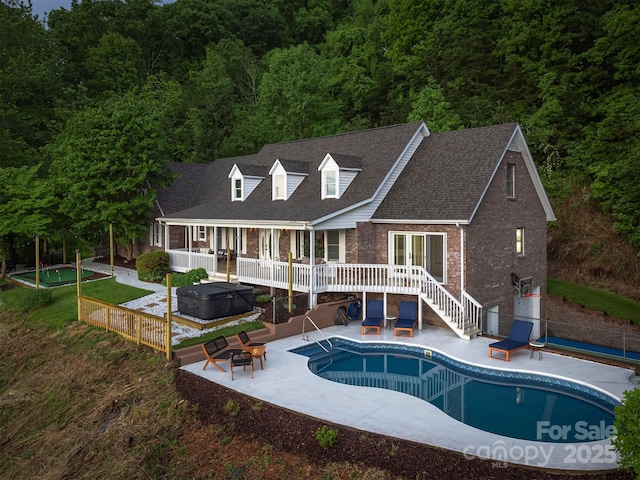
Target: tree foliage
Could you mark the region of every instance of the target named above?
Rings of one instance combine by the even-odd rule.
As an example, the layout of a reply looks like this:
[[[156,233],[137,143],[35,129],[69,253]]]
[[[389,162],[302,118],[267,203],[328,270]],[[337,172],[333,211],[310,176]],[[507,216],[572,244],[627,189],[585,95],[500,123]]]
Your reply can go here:
[[[615,408],[615,420],[616,434],[612,439],[612,444],[620,455],[620,462],[622,467],[630,470],[634,470],[636,474],[636,478],[640,478],[640,389],[632,389],[624,392],[624,397],[621,405]]]
[[[165,183],[163,162],[170,158],[170,139],[165,136],[166,103],[170,103],[165,90],[158,90],[158,85],[150,84],[139,91],[132,91],[120,98],[113,97],[97,106],[78,113],[67,125],[51,147],[52,165],[52,176],[57,188],[60,210],[71,219],[76,230],[86,236],[105,229],[110,223],[114,223],[114,233],[119,244],[126,245],[146,234],[155,197],[155,189]],[[160,84],[166,90],[171,90],[171,85]]]
[[[633,245],[640,250],[640,159],[638,105],[640,82],[640,7],[630,0],[573,0],[524,2],[517,0],[471,2],[464,0],[180,0],[165,4],[152,0],[73,1],[70,8],[51,11],[46,27],[33,14],[29,3],[21,0],[0,1],[0,169],[42,165],[38,173],[43,180],[49,176],[48,162],[55,158],[52,181],[65,186],[64,171],[87,183],[87,191],[94,191],[97,183],[84,169],[129,189],[138,191],[144,170],[153,178],[164,161],[207,162],[220,157],[253,153],[268,143],[423,119],[433,131],[519,121],[550,194],[561,195],[574,185],[587,188]],[[101,203],[103,215],[79,216],[80,208],[95,208],[98,196],[84,198],[79,192],[76,205],[58,190],[60,209],[53,209],[54,224],[69,231],[75,224],[84,232],[124,213]],[[106,190],[105,202],[121,203],[122,194]],[[122,239],[140,235],[141,229],[121,232]],[[135,162],[149,165],[136,168],[135,181],[128,177]]]

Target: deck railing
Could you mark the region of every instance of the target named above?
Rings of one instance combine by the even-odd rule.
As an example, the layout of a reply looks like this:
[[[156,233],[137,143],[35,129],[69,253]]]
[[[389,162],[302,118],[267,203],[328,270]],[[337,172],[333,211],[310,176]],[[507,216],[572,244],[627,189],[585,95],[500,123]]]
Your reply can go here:
[[[438,310],[438,314],[458,329],[465,329],[471,325],[480,328],[482,320],[482,306],[464,291],[460,302],[436,279],[422,267],[379,264],[340,264],[330,263],[314,265],[292,263],[292,287],[294,291],[319,293],[330,292],[346,292],[365,291],[369,292],[420,295]],[[252,284],[283,289],[289,289],[289,262],[263,260],[239,256],[236,260],[237,276],[239,281]],[[185,271],[201,266],[209,272],[215,272],[215,255],[170,250],[171,270]],[[212,264],[203,264],[211,258]]]
[[[163,318],[151,315],[143,312],[122,307],[86,297],[80,296],[78,300],[79,311],[78,316],[79,320],[116,333],[139,344],[146,345],[163,352],[170,358],[171,352],[171,328],[169,323]]]
[[[217,256],[214,254],[193,252],[178,250],[170,250],[168,251],[171,270],[182,273],[199,268],[203,268],[210,273],[215,273],[217,270]]]

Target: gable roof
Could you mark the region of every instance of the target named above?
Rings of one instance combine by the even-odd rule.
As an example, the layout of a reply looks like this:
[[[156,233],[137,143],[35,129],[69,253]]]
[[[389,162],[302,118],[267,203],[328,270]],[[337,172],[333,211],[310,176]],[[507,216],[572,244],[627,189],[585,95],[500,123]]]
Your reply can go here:
[[[243,176],[247,177],[266,178],[269,172],[269,168],[266,166],[254,165],[238,164],[236,163],[235,165]]]
[[[516,123],[438,133],[433,133],[423,141],[373,216],[374,221],[419,221],[430,223],[470,223],[502,159],[510,147],[517,146],[522,153],[548,219],[555,219],[534,164],[523,138],[521,142],[514,142],[514,137],[523,135]]]
[[[257,154],[217,160],[207,165],[170,164],[170,170],[181,176],[175,180],[168,191],[159,192],[158,201],[165,221],[172,223],[190,223],[197,221],[223,224],[272,223],[310,223],[341,215],[356,206],[370,205],[373,198],[389,187],[390,172],[398,166],[398,160],[419,132],[428,132],[422,121],[399,125],[265,146]],[[521,152],[548,221],[556,219],[519,126],[515,123],[430,134],[423,139],[373,214],[371,220],[380,222],[435,223],[470,223],[506,153],[514,149]],[[235,164],[244,175],[262,176],[278,161],[290,172],[309,174],[286,201],[272,202],[272,179],[266,178],[241,202],[232,202],[229,173]],[[322,175],[318,168],[328,154],[342,167],[362,169],[340,198],[320,199]]]
[[[184,178],[181,182],[174,182],[167,193],[177,192],[178,185],[190,185],[192,193],[190,207],[179,211],[175,209],[165,209],[164,219],[171,221],[216,220],[220,221],[311,222],[315,219],[327,216],[355,204],[370,200],[404,151],[410,141],[424,126],[421,121],[393,126],[264,146],[258,154],[217,160],[206,166],[192,182],[198,183],[197,188]],[[272,200],[271,179],[264,179],[243,202],[231,202],[231,186],[228,175],[234,164],[252,165],[270,168],[277,159],[297,159],[287,165],[299,171],[305,164],[308,175],[301,186],[294,191],[287,201],[279,201],[275,207]],[[328,152],[334,152],[342,158],[359,157],[362,170],[340,198],[320,200],[322,173],[317,170]]]

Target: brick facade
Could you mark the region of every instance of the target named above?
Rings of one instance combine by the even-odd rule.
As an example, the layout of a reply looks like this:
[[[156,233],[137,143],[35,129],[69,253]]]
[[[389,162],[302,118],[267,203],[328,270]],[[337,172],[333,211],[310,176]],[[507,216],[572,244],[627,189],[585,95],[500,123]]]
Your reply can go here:
[[[514,296],[516,292],[511,283],[511,272],[515,273],[521,278],[533,276],[533,286],[539,286],[541,295],[546,292],[547,225],[545,215],[521,154],[509,151],[498,169],[472,222],[465,230],[466,240],[465,263],[466,283],[469,293],[486,307],[497,305],[502,319],[514,314]],[[515,164],[515,198],[507,198],[507,163]],[[524,254],[520,255],[515,252],[516,228],[524,228]],[[544,294],[541,298],[541,316],[544,317]],[[507,325],[500,325],[500,331],[508,330]]]

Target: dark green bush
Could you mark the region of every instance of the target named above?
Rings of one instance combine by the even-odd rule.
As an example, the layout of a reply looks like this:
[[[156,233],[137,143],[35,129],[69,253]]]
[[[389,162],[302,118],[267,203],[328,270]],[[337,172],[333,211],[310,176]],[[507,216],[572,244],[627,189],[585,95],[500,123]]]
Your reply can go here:
[[[172,287],[178,287],[190,285],[200,282],[200,280],[208,278],[208,274],[204,268],[200,268],[191,270],[183,274],[172,274],[172,278],[171,281]],[[164,279],[162,283],[166,286],[166,279]]]
[[[26,312],[32,310],[48,305],[52,303],[52,299],[51,290],[47,289],[36,289],[30,291],[24,299],[22,303],[22,310]]]
[[[136,258],[136,268],[139,280],[150,282],[156,282],[164,278],[169,271],[169,255],[167,252],[159,251],[150,251]]]
[[[267,303],[271,301],[271,295],[265,294],[261,294],[256,297],[256,303],[260,303],[259,304],[263,303]]]

